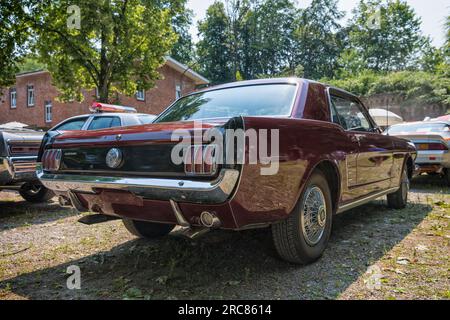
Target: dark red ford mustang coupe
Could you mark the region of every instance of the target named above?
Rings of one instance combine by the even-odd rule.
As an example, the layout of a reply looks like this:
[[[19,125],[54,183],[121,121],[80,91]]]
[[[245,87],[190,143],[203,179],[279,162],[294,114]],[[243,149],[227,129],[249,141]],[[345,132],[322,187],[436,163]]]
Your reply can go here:
[[[415,146],[405,140],[383,135],[359,99],[350,93],[315,82],[302,79],[273,79],[234,83],[207,89],[179,99],[149,125],[84,132],[55,133],[44,138],[39,158],[38,175],[44,185],[58,194],[62,204],[70,204],[80,211],[97,213],[83,222],[92,223],[120,217],[129,231],[140,237],[153,238],[169,234],[176,226],[180,226],[185,234],[192,237],[213,229],[245,230],[254,228],[271,227],[275,246],[281,257],[293,263],[307,264],[317,260],[325,250],[331,233],[333,216],[387,195],[389,207],[403,209],[407,203],[410,179],[414,173],[416,153]]]

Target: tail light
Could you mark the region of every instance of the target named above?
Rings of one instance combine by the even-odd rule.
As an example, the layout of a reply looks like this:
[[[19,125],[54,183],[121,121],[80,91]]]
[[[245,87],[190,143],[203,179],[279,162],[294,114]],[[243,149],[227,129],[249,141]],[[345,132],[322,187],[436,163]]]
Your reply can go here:
[[[62,156],[62,150],[58,149],[50,149],[45,151],[42,157],[42,166],[45,171],[56,171],[60,169],[61,162]]]
[[[10,146],[11,155],[18,155],[31,154],[33,155],[38,154],[39,150],[39,145],[35,146],[18,146],[14,145]]]
[[[193,146],[190,146],[186,149],[184,162],[185,166],[185,173],[189,175],[202,175],[209,176],[214,175],[217,171],[216,146],[212,145],[197,145]]]
[[[419,151],[426,151],[431,150],[444,151],[448,150],[448,147],[445,145],[441,143],[429,143],[427,144],[417,144],[416,146]]]

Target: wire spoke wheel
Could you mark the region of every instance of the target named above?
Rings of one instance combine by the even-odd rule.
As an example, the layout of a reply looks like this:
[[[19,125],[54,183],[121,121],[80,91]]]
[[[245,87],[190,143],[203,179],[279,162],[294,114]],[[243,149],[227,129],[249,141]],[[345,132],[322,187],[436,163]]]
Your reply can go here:
[[[322,239],[325,232],[326,223],[327,219],[327,206],[324,194],[320,188],[316,186],[312,186],[308,188],[305,194],[304,203],[301,214],[302,224],[301,222],[303,236],[308,245],[313,246],[317,245]]]

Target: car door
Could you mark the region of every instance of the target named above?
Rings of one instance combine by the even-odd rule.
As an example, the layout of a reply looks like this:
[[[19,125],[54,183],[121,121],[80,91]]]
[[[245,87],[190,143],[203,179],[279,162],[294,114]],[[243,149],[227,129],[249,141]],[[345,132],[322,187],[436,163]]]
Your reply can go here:
[[[355,195],[362,196],[375,192],[389,189],[391,183],[393,166],[394,162],[393,155],[393,151],[394,147],[391,139],[387,136],[383,136],[370,116],[367,110],[357,98],[347,93],[336,90],[331,93],[331,101],[337,115],[337,119],[347,132],[352,140],[358,143],[359,149],[356,162],[356,183],[351,186],[355,189]]]

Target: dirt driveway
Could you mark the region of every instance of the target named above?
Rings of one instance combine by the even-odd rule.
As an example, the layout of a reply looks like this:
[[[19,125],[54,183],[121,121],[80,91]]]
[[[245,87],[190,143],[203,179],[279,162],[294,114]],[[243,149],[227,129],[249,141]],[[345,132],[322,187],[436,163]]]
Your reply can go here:
[[[410,206],[402,211],[388,210],[382,200],[334,218],[334,229],[329,248],[322,259],[313,265],[303,267],[287,264],[277,258],[272,245],[269,229],[238,233],[230,232],[213,232],[196,241],[185,240],[174,235],[159,241],[139,240],[128,234],[119,220],[95,226],[83,226],[76,221],[81,217],[71,210],[62,209],[55,203],[33,206],[21,201],[17,195],[10,193],[0,193],[0,299],[450,299],[450,189],[436,180],[425,177],[414,182]],[[67,268],[73,265],[81,267],[82,290],[67,290]]]

